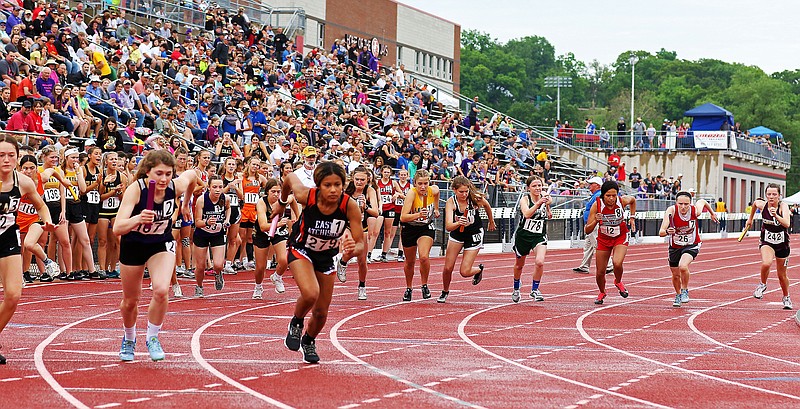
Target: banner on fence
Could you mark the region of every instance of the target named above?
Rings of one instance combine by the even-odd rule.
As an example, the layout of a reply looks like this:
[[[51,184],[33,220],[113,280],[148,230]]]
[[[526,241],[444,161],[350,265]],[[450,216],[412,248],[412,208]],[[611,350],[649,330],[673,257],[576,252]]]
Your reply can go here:
[[[728,131],[693,131],[695,148],[724,149],[728,148]]]

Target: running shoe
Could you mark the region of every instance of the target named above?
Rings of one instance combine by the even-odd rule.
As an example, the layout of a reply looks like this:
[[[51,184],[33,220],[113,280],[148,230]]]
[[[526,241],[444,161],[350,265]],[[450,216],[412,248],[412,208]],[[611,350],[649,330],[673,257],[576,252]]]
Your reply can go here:
[[[341,263],[342,259],[341,253],[334,256],[333,261],[336,268],[337,279],[342,283],[346,283],[346,275],[347,263],[343,264]]]
[[[152,336],[146,343],[147,348],[151,358],[151,360],[155,361],[159,361],[165,359],[165,354],[159,340],[157,336]]]
[[[362,301],[367,299],[367,296],[366,287],[358,287],[358,295],[357,299]]]
[[[271,260],[270,260],[268,261],[267,262],[266,269],[268,270],[272,270],[276,269],[278,263]]]
[[[118,279],[120,278],[120,274],[119,270],[115,270],[113,271],[108,271],[107,274],[107,278],[114,279]]]
[[[482,278],[482,274],[484,269],[484,265],[483,264],[479,264],[479,272],[473,276],[472,283],[472,285],[477,285],[481,282]]]
[[[293,325],[292,322],[289,323],[287,335],[285,339],[285,346],[289,349],[293,351],[299,351],[301,344],[301,337],[303,329],[303,323]]]
[[[185,275],[184,273],[184,278],[189,279],[195,279],[194,267],[189,269],[187,269]]]
[[[594,302],[594,304],[598,305],[602,305],[604,301],[604,298],[606,298],[606,293],[604,292],[600,292]]]
[[[614,283],[615,287],[619,290],[620,296],[624,297],[622,298],[626,298],[630,295],[629,294],[625,286],[622,282],[618,282],[620,283]]]
[[[219,291],[223,290],[225,283],[223,276],[223,275],[220,271],[219,273],[215,273],[215,290]]]
[[[681,289],[681,294],[680,292],[681,299],[681,303],[688,303],[690,300],[689,296],[688,289]]]
[[[175,298],[182,298],[183,296],[182,290],[180,286],[181,285],[177,283],[172,286],[173,294]]]
[[[255,269],[255,262],[253,261],[248,261],[247,263],[243,264],[244,270],[250,271]]]
[[[179,277],[185,277],[186,273],[186,270],[184,266],[182,265],[180,265],[176,267],[176,276]]]
[[[31,284],[29,283],[34,283],[35,280],[32,277],[30,272],[28,271],[27,271],[23,273],[23,275],[24,283]]]
[[[449,291],[442,291],[440,296],[437,300],[438,303],[445,303],[447,298],[449,294]]]
[[[537,290],[532,290],[530,294],[530,297],[534,299],[534,301],[540,302],[538,301],[544,301],[544,298],[540,290],[536,289]]]
[[[426,283],[421,286],[422,295],[423,299],[427,299],[431,298],[431,293]]]
[[[377,262],[384,263],[388,262],[388,260],[386,256],[386,254],[382,254],[378,257]]]
[[[242,261],[238,260],[234,262],[232,267],[234,271],[241,271],[245,269],[245,267]]]
[[[40,282],[53,282],[55,278],[55,276],[49,275],[49,274],[45,272],[46,273],[42,273],[39,278]]]
[[[397,262],[404,262],[405,260],[405,258],[403,254],[399,254],[396,259]]]
[[[101,270],[96,270],[96,271],[89,273],[89,279],[94,280],[103,280],[107,279],[106,273]]]
[[[682,301],[682,294],[677,294],[673,303],[673,307],[681,307]]]
[[[81,273],[77,271],[73,271],[75,272],[70,273],[67,278],[68,281],[79,281],[83,280],[83,277]]]
[[[271,282],[273,283],[275,287],[275,291],[278,293],[284,293],[285,291],[285,286],[282,277],[276,273],[273,273],[270,277]]]
[[[6,358],[2,355],[0,355],[0,365],[5,365],[6,363]]]
[[[319,362],[320,359],[316,351],[315,341],[311,341],[311,343],[307,344],[301,344],[303,352],[303,358],[304,362],[311,364],[315,364]]]
[[[411,301],[412,299],[412,289],[410,288],[406,288],[406,289],[403,296],[403,301],[406,302]]]
[[[46,274],[52,278],[60,275],[60,269],[58,263],[57,263],[49,258],[45,260],[45,268]]]
[[[784,296],[782,302],[783,300],[783,309],[788,310],[792,310],[793,308],[792,302],[789,296]]]
[[[68,279],[68,274],[65,272],[61,272],[56,278],[60,280],[65,281]]]
[[[194,298],[204,298],[204,291],[203,287],[196,285],[195,286]]]
[[[587,268],[581,267],[576,267],[578,268],[573,268],[573,271],[579,273],[585,274],[589,274],[589,270]]]
[[[605,274],[613,274],[614,272],[613,268],[607,268]]]
[[[763,283],[760,283],[755,290],[753,294],[754,297],[758,299],[762,299],[765,289],[766,291],[767,285]]]
[[[260,285],[256,285],[253,292],[252,299],[257,300],[259,300],[263,298],[263,287]]]
[[[133,361],[135,357],[135,352],[134,354],[136,342],[135,340],[127,340],[123,337],[119,354],[120,359],[123,361]]]
[[[518,303],[520,300],[520,292],[518,289],[514,289],[512,293],[512,294],[511,298],[514,303]]]
[[[212,277],[216,275],[216,274],[212,267],[211,269],[210,267],[205,270],[204,275],[208,277]]]

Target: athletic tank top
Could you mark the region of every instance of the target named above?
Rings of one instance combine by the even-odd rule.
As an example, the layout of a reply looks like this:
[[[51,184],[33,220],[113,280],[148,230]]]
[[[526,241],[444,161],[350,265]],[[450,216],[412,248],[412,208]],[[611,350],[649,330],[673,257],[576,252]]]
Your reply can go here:
[[[679,248],[691,246],[701,243],[701,241],[698,226],[698,219],[695,206],[691,206],[688,214],[684,216],[675,207],[675,212],[670,219],[670,225],[675,229],[675,233],[670,236],[670,248]]]
[[[243,183],[244,204],[242,208],[254,209],[256,204],[260,197],[260,189],[261,187],[259,178],[251,179],[244,178],[242,183]]]
[[[204,227],[196,229],[195,234],[206,237],[216,236],[225,233],[223,226],[225,219],[226,210],[225,207],[226,196],[223,194],[218,198],[217,202],[213,202],[210,196],[210,192],[208,190],[203,194],[204,202],[202,212],[202,219],[207,221],[210,217],[216,217],[216,223],[212,226],[207,225]]]
[[[471,236],[471,235],[480,233],[483,226],[482,221],[477,207],[468,197],[467,201],[468,203],[466,209],[461,209],[457,199],[454,198],[454,206],[453,215],[454,221],[457,221],[459,217],[466,216],[468,224],[467,226],[463,226],[463,231],[460,226],[459,228],[451,232],[451,236],[467,235]]]
[[[230,205],[230,207],[235,208],[239,208],[240,204],[239,196],[234,189],[225,194],[228,198]],[[223,176],[222,178],[224,187],[226,187],[236,179],[229,180]]]
[[[432,189],[429,185],[427,189],[427,196],[420,196],[417,191],[416,187],[413,187],[409,190],[416,193],[410,213],[417,213],[421,212],[423,208],[427,208],[428,212],[428,216],[424,218],[422,217],[404,224],[415,226],[428,226],[433,230],[433,224],[432,224],[434,215],[433,212],[436,204],[432,203],[433,197]]]
[[[72,204],[77,203],[76,198],[80,198],[80,192],[79,190],[77,172],[74,170],[68,170],[64,169],[63,171],[65,179],[69,180],[72,184],[72,186],[68,188],[67,187],[68,191],[66,191],[66,204]]]
[[[13,231],[18,229],[17,221],[16,219],[21,200],[21,193],[19,188],[18,175],[16,171],[13,171],[13,185],[10,191],[6,192],[0,192],[0,234],[4,234],[8,231]],[[19,239],[19,234],[16,237],[16,246],[20,246]],[[9,243],[4,243],[2,244],[6,245]]]
[[[101,211],[114,211],[118,210],[121,203],[121,199],[118,195],[113,195],[109,197],[102,201],[101,206]],[[116,173],[116,177],[113,181],[109,183],[103,182],[104,187],[106,192],[116,189],[116,187],[122,184],[122,180],[121,175],[119,171],[115,171]]]
[[[20,227],[26,227],[40,219],[37,211],[27,195],[25,197],[21,198],[18,210],[17,221]],[[37,187],[37,193],[41,196],[44,192],[41,175],[37,173],[37,179],[36,183]]]
[[[625,223],[624,210],[618,196],[614,205],[614,206],[609,207],[605,205],[601,197],[597,197],[597,211],[600,216],[598,235],[607,238],[612,239],[628,233],[628,228]]]
[[[318,188],[310,188],[307,205],[301,215],[299,223],[294,223],[289,241],[291,247],[317,253],[321,256],[332,257],[339,252],[339,241],[349,223],[347,216],[347,204],[350,198],[348,194],[343,194],[338,205],[334,212],[328,215],[323,214],[317,206]]]
[[[268,238],[268,233],[261,230],[259,223],[255,222],[254,234],[263,238],[265,237]],[[289,231],[287,226],[283,226],[276,229],[275,236],[289,236]],[[264,196],[260,199],[266,204],[266,213],[268,217],[272,214],[271,204],[268,201],[268,196]],[[291,218],[291,208],[287,205],[285,209],[284,213],[281,218]]]
[[[98,188],[87,191],[80,199],[91,205],[99,205],[100,203],[101,196]],[[99,173],[91,173],[87,165],[84,165],[84,176],[86,185],[88,186],[96,182],[99,175]]]
[[[389,211],[395,209],[394,196],[395,190],[393,181],[390,179],[387,183],[383,183],[382,179],[379,179],[377,183],[381,202],[382,203],[381,208],[384,211]]]
[[[547,226],[548,214],[546,205],[542,205],[536,210],[530,218],[524,218],[522,222],[518,225],[517,232],[525,232],[537,235],[541,235],[543,236],[547,234]],[[529,208],[534,207],[534,201],[531,195],[527,194],[524,200],[527,200]]]
[[[761,244],[766,244],[771,246],[776,249],[789,248],[789,240],[788,229],[782,226],[775,216],[771,216],[766,203],[761,213],[762,215],[762,222],[760,236],[760,240]],[[781,202],[778,202],[777,214],[782,216],[781,211]]]
[[[398,182],[399,190],[404,196],[407,195],[411,187],[411,183],[408,180],[404,186],[402,185]],[[400,212],[404,203],[404,197],[398,197],[395,201],[395,210],[396,212]]]
[[[59,181],[53,176],[52,176],[43,182],[43,189],[44,189],[42,197],[46,204],[50,206],[60,206],[61,193],[60,189],[61,185]],[[43,167],[39,167],[39,172],[40,174],[45,170]]]
[[[173,217],[176,212],[176,194],[174,181],[170,181],[166,189],[162,203],[154,203],[153,210],[156,214],[154,221],[151,225],[142,224],[138,226],[130,232],[123,236],[123,239],[144,243],[163,243],[173,241],[171,226],[173,222]],[[130,217],[138,216],[147,206],[149,186],[146,185],[146,178],[136,180],[137,185],[140,190],[140,196],[139,200],[135,205]]]

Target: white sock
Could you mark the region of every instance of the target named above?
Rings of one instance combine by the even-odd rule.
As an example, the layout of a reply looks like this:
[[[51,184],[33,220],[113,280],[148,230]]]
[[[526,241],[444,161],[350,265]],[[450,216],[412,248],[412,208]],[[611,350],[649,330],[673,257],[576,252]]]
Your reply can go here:
[[[148,341],[151,337],[155,336],[157,337],[159,332],[161,328],[161,325],[155,325],[151,323],[148,321],[147,333],[147,337]]]
[[[232,264],[232,262],[231,261],[227,261],[226,259],[225,266],[226,268],[231,266]]]
[[[256,284],[255,287],[259,289],[263,289],[263,284]]]
[[[134,325],[135,326],[129,328],[124,326],[124,330],[125,336],[124,335],[125,340],[131,341],[135,341],[136,335],[136,326]]]

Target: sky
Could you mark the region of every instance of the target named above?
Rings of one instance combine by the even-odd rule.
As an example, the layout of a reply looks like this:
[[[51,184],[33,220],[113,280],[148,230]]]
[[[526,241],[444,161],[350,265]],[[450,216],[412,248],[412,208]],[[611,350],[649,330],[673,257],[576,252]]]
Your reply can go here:
[[[546,38],[555,48],[557,56],[572,52],[578,60],[588,63],[596,59],[602,64],[612,64],[624,51],[641,50],[653,54],[662,48],[676,52],[679,59],[696,60],[707,58],[756,66],[769,73],[800,68],[800,24],[797,17],[800,13],[800,2],[789,0],[746,1],[742,0],[669,0],[662,1],[642,0],[552,0],[548,1],[530,0],[397,0],[404,3],[461,25],[462,29],[477,29],[502,42],[527,36],[540,36]]]

